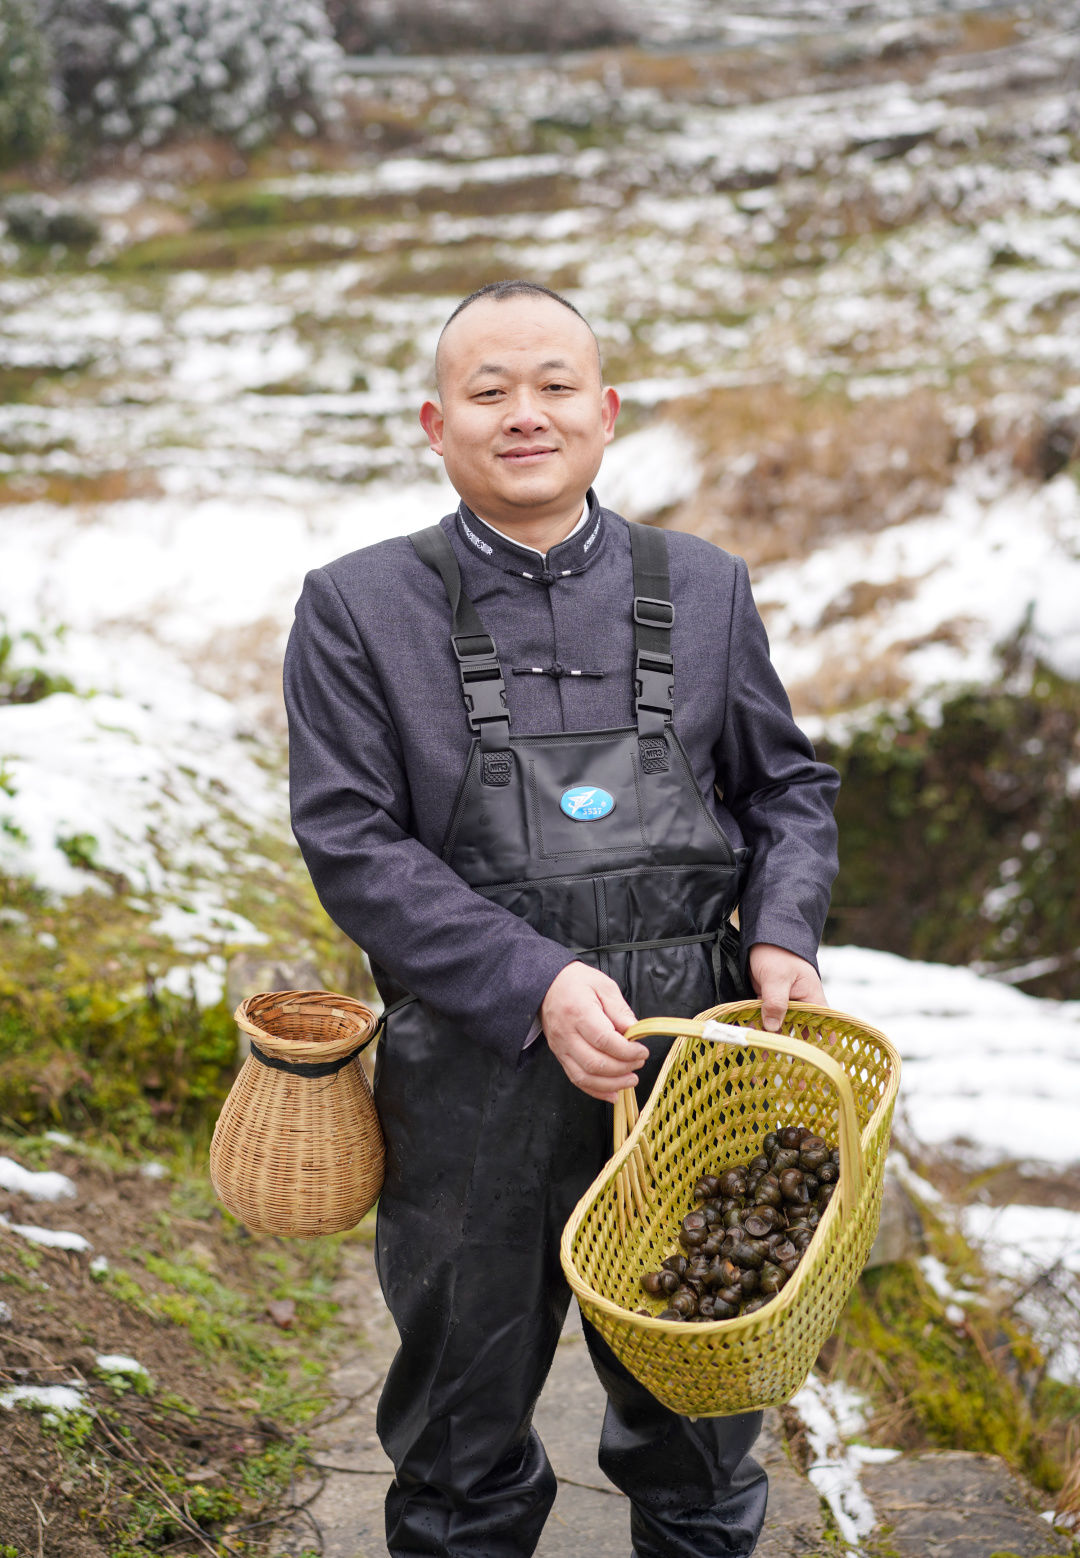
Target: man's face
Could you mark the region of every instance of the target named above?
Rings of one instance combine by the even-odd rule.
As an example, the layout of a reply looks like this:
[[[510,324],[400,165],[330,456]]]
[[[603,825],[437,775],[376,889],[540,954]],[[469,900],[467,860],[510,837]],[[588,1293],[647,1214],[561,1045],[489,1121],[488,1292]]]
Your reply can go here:
[[[440,403],[426,402],[419,415],[433,451],[442,456],[453,487],[475,513],[499,526],[576,521],[612,434],[620,403],[615,390],[602,387],[596,341],[584,321],[555,300],[526,295],[500,300],[482,299],[470,305],[445,329],[439,353]]]

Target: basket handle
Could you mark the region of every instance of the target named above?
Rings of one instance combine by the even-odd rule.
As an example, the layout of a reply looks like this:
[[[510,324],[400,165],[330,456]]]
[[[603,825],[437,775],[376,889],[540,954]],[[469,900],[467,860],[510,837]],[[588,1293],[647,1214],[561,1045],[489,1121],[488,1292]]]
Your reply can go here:
[[[708,1019],[673,1019],[660,1017],[638,1021],[626,1030],[623,1037],[631,1041],[651,1036],[689,1036],[715,1043],[731,1042],[745,1048],[762,1049],[793,1056],[823,1073],[836,1092],[839,1106],[840,1167],[839,1188],[844,1211],[851,1216],[862,1195],[865,1183],[865,1170],[853,1092],[845,1069],[832,1057],[813,1046],[784,1034],[776,1034]],[[633,1088],[619,1093],[615,1104],[614,1145],[617,1152],[638,1120],[638,1108]]]

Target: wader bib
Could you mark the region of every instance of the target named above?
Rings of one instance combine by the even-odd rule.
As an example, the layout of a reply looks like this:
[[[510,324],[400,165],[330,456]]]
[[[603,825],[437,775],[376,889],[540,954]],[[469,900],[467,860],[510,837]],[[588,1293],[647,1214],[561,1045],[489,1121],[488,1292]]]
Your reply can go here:
[[[387,1143],[386,1179],[379,1205],[376,1253],[380,1282],[402,1339],[379,1404],[378,1434],[397,1471],[387,1499],[387,1544],[393,1558],[444,1554],[459,1558],[524,1558],[533,1552],[555,1494],[555,1476],[530,1421],[563,1325],[570,1297],[557,1251],[564,1221],[611,1152],[612,1110],[573,1086],[541,1037],[514,1068],[476,1045],[425,1003],[408,998],[389,1007],[376,1069],[376,1099]],[[688,1015],[743,993],[729,916],[738,899],[740,860],[702,799],[673,724],[672,607],[663,534],[633,525],[636,724],[623,729],[511,736],[502,674],[494,645],[463,590],[454,552],[439,526],[411,537],[419,556],[443,576],[453,613],[452,635],[473,741],[443,850],[443,859],[473,887],[614,978],[637,1016]],[[586,1340],[609,1399],[600,1446],[600,1466],[631,1500],[631,1530],[636,1558],[731,1558],[752,1553],[765,1512],[765,1475],[749,1455],[761,1415],[691,1421],[669,1412],[626,1372],[587,1323]],[[663,1057],[655,1050],[639,1084],[645,1097]]]

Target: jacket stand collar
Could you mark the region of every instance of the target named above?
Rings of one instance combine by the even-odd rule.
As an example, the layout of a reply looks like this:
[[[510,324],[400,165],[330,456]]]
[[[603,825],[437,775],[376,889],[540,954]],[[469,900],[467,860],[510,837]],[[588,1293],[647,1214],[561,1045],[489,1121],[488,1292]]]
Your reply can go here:
[[[476,516],[462,501],[455,516],[458,533],[471,553],[481,560],[514,576],[545,583],[584,571],[599,555],[606,539],[607,523],[593,490],[589,489],[586,499],[587,513],[585,523],[575,534],[556,544],[543,559],[530,547],[514,542]]]

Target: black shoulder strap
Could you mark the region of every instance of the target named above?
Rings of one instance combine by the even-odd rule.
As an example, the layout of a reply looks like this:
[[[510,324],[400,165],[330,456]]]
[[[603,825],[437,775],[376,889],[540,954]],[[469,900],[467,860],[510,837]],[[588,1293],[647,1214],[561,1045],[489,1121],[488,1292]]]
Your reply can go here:
[[[470,728],[479,734],[484,759],[484,782],[500,782],[489,775],[502,771],[504,765],[489,762],[487,754],[507,753],[509,746],[509,716],[506,705],[505,685],[494,642],[486,631],[473,603],[463,591],[458,561],[442,528],[436,525],[413,534],[409,538],[420,559],[441,575],[450,603],[453,617],[451,643],[458,664]]]
[[[634,590],[633,613],[635,628],[635,706],[643,763],[649,767],[649,749],[658,757],[657,739],[662,741],[665,727],[673,718],[674,666],[671,650],[671,634],[674,618],[674,606],[670,599],[670,582],[666,538],[663,532],[653,527],[630,523]],[[666,768],[666,747],[664,743],[663,764]]]

